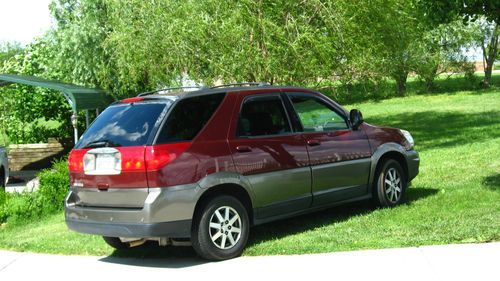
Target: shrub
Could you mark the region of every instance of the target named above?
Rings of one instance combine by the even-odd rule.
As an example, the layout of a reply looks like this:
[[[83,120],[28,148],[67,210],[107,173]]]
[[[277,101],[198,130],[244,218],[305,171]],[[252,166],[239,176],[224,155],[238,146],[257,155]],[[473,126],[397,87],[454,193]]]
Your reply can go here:
[[[52,212],[62,210],[64,206],[64,200],[69,188],[69,178],[68,165],[66,159],[54,162],[52,169],[48,169],[41,171],[38,175],[39,180],[40,184],[38,192],[39,196],[43,203],[45,212]]]
[[[31,220],[40,218],[49,214],[62,210],[64,206],[64,199],[68,190],[69,184],[69,175],[67,166],[67,162],[64,158],[63,160],[55,161],[52,168],[41,171],[38,175],[40,182],[39,190],[30,193],[28,192],[8,194],[1,190],[0,193],[0,224],[7,221],[10,224],[16,224]]]

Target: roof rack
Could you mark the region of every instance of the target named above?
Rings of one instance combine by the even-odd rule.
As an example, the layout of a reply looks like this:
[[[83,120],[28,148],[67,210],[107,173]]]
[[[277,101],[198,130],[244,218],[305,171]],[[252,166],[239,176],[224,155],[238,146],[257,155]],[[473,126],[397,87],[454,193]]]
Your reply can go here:
[[[136,96],[138,97],[145,96],[153,94],[160,92],[168,92],[173,90],[186,89],[203,89],[207,87],[201,86],[184,86],[182,87],[176,87],[164,88],[147,92],[141,93]]]
[[[270,86],[270,84],[266,82],[242,82],[240,83],[236,83],[226,84],[210,87],[210,89],[213,89],[227,87],[245,86]]]

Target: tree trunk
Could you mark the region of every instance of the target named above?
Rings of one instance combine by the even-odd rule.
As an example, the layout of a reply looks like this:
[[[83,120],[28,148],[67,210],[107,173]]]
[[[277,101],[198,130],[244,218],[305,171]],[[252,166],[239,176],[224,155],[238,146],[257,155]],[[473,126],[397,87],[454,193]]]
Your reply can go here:
[[[496,24],[491,37],[489,41],[487,46],[482,45],[483,53],[483,57],[486,64],[484,71],[485,76],[484,77],[484,86],[488,87],[491,82],[493,66],[498,54],[499,36],[499,26],[497,22]]]
[[[396,88],[397,94],[398,96],[402,96],[405,94],[406,90],[406,85],[408,74],[408,72],[400,72],[395,78],[397,86],[397,90]]]

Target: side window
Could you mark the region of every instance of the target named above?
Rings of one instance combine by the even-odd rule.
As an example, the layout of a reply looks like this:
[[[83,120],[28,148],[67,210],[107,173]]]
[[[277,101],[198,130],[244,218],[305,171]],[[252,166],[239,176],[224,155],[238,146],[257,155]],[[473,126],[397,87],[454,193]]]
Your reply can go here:
[[[311,96],[290,94],[289,97],[298,116],[302,124],[304,132],[315,132],[339,130],[349,128],[344,117],[339,114],[318,98]]]
[[[198,96],[179,100],[174,106],[158,136],[156,143],[160,144],[179,141],[191,141],[201,130],[214,113],[219,106],[225,95],[224,92],[220,94],[214,94]]]
[[[252,97],[244,101],[240,114],[237,133],[241,137],[276,135],[292,132],[289,124],[281,98],[278,96],[261,96],[257,97]]]

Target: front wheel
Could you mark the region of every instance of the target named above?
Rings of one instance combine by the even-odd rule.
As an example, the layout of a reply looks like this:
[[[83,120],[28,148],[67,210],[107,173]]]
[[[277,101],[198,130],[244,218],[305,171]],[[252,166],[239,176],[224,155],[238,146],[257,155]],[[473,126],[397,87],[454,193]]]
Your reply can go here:
[[[6,181],[5,172],[3,167],[0,167],[0,188],[3,189],[4,189],[6,185]]]
[[[246,209],[240,201],[231,196],[224,195],[213,198],[206,203],[195,218],[191,238],[193,247],[198,254],[203,258],[211,260],[223,260],[240,256],[247,242],[249,234],[249,219]]]
[[[390,159],[384,162],[378,171],[374,188],[374,196],[377,202],[376,203],[382,207],[391,207],[395,206],[399,204],[403,201],[405,192],[407,187],[407,183],[406,176],[402,169],[400,164],[396,160]]]

